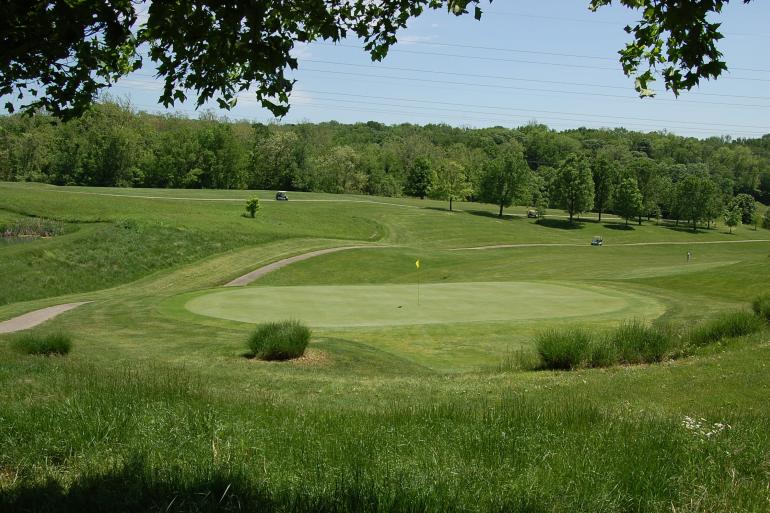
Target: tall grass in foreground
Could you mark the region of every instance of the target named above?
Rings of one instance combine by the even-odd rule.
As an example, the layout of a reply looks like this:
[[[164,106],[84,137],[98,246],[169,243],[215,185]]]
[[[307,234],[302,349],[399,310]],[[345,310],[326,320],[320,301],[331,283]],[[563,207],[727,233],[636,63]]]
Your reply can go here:
[[[737,337],[755,333],[763,329],[764,322],[751,311],[742,311],[725,312],[720,314],[713,319],[693,328],[689,334],[689,344],[694,347],[701,347],[718,341],[725,338]]]
[[[293,404],[255,396],[253,389],[215,391],[183,371],[167,368],[109,370],[66,360],[49,363],[34,376],[43,395],[31,392],[29,387],[8,387],[0,430],[3,447],[0,456],[0,511],[278,511],[343,513],[352,512],[470,512],[505,511],[524,513],[604,513],[688,511],[696,503],[701,511],[763,511],[767,500],[763,458],[770,450],[770,418],[748,413],[684,423],[684,417],[632,411],[562,387],[526,393],[481,394],[471,401],[465,396],[414,395],[385,404],[341,409],[318,402]],[[719,430],[717,424],[733,426]]]
[[[264,360],[287,360],[302,356],[309,342],[311,334],[309,329],[298,321],[282,321],[280,322],[270,322],[259,324],[249,338],[247,344],[252,356]]]
[[[11,347],[18,352],[31,355],[65,355],[70,352],[72,345],[71,335],[63,333],[39,334],[33,333],[25,333],[14,338],[11,343]]]

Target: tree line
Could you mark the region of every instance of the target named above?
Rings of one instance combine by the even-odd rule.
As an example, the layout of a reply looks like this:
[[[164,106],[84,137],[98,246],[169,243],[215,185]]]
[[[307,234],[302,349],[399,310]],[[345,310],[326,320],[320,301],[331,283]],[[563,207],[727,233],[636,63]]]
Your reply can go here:
[[[208,112],[193,120],[181,115],[158,115],[135,111],[127,105],[109,101],[97,105],[81,117],[64,123],[44,114],[0,116],[0,181],[35,181],[62,185],[291,190],[395,196],[433,197],[448,201],[450,209],[457,200],[485,201],[499,205],[499,214],[513,203],[530,205],[533,209],[564,208],[572,218],[584,212],[613,213],[635,222],[661,216],[693,224],[709,223],[739,209],[742,222],[751,222],[756,200],[770,204],[770,134],[757,139],[689,138],[662,132],[643,133],[621,129],[577,129],[558,132],[536,122],[514,129],[499,127],[475,129],[436,125],[386,125],[376,122],[349,124],[334,123],[264,124],[221,119]]]

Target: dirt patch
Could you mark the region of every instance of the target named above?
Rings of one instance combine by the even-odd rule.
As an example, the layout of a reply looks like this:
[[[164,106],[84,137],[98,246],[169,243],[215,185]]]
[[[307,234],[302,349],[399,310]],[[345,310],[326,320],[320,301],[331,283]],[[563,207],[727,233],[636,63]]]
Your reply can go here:
[[[291,361],[295,366],[302,367],[309,367],[326,366],[331,363],[331,356],[326,352],[318,349],[308,348],[301,357]]]

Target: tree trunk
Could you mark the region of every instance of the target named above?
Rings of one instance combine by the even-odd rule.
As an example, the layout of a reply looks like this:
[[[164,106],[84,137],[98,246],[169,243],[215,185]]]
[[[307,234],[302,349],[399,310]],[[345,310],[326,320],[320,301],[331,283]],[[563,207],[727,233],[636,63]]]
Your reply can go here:
[[[452,211],[452,199],[453,199],[450,195],[449,202],[449,210]]]
[[[602,216],[602,211],[601,206],[598,211],[598,221],[601,222]]]
[[[569,213],[569,223],[572,224],[573,224],[573,213],[571,210]]]
[[[642,222],[642,215],[640,214],[638,218],[638,225],[641,226]]]
[[[498,217],[501,218],[503,217],[503,209],[504,207],[503,203],[501,203],[499,208],[499,212]]]

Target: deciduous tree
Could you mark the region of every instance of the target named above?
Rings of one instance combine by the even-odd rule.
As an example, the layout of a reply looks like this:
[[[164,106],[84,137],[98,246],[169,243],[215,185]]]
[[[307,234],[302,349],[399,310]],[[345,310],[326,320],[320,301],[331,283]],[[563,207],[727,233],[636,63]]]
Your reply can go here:
[[[589,163],[585,157],[576,153],[566,158],[559,167],[553,183],[554,190],[553,195],[561,207],[568,211],[570,224],[573,223],[573,217],[577,214],[588,211],[593,207],[594,191],[594,185]]]
[[[622,180],[615,191],[614,202],[614,208],[616,213],[625,219],[626,227],[631,218],[638,216],[642,208],[642,197],[635,179],[631,177],[627,177]]]
[[[484,166],[484,173],[481,181],[480,196],[481,201],[492,203],[499,206],[498,217],[502,217],[504,208],[511,206],[514,200],[523,198],[528,189],[530,182],[531,171],[523,157],[523,148],[513,140],[499,150],[498,155]]]
[[[733,228],[738,225],[741,224],[742,212],[739,205],[733,203],[727,207],[724,211],[723,216],[726,224],[729,228],[729,233],[732,233]]]
[[[440,159],[435,170],[435,175],[432,181],[434,185],[431,189],[430,196],[434,198],[449,201],[449,210],[453,211],[453,200],[464,200],[472,191],[471,185],[467,179],[464,168],[455,161],[444,159]]]

